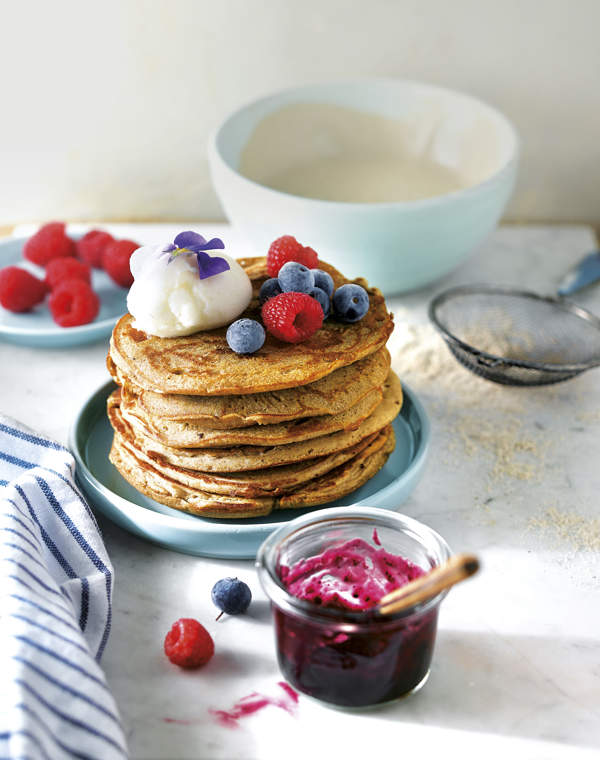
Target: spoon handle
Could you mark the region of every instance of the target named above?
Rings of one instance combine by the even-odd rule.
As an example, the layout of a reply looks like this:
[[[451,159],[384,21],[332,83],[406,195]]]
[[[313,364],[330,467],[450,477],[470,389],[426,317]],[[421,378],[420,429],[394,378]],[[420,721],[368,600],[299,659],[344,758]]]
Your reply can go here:
[[[469,577],[478,571],[480,565],[477,556],[470,554],[460,554],[452,557],[443,565],[436,568],[430,572],[391,592],[381,599],[377,608],[378,612],[385,615],[396,613],[422,602],[432,597]]]
[[[600,280],[600,251],[596,251],[587,255],[567,273],[561,282],[557,291],[559,296],[563,296],[570,295],[595,282]]]

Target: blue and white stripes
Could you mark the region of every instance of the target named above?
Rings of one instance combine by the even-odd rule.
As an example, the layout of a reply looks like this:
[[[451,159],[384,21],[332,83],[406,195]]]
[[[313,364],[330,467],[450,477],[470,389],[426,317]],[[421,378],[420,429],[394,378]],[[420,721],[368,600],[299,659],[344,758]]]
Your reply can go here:
[[[111,621],[113,571],[93,516],[73,481],[74,461],[68,450],[27,430],[10,419],[0,417],[0,758],[38,760],[70,758],[121,759],[128,755],[115,703],[98,663],[107,642]]]

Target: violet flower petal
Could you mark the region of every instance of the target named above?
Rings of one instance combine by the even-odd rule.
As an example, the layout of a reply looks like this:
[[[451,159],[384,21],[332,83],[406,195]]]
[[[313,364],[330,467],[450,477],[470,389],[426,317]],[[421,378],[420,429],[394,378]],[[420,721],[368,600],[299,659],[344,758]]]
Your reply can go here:
[[[223,249],[225,248],[224,242],[218,238],[212,238],[203,246],[203,250],[208,251],[208,250]]]
[[[206,239],[198,233],[191,231],[183,231],[176,236],[173,243],[179,248],[189,248],[191,251],[191,246],[199,246],[201,247],[207,243]]]
[[[199,278],[204,279],[221,273],[230,269],[230,265],[224,258],[216,256],[212,257],[207,254],[200,252],[196,254],[198,265]]]

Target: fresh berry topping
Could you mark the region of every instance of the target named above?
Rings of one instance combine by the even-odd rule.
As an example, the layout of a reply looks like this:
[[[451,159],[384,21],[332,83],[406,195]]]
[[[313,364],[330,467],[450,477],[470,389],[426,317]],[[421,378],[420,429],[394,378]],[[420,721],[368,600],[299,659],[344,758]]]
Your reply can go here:
[[[102,266],[115,283],[123,287],[130,287],[133,283],[133,275],[131,274],[129,262],[132,253],[139,248],[138,244],[130,240],[118,240],[108,244],[104,251],[102,259]]]
[[[308,293],[315,287],[314,276],[311,270],[303,264],[293,261],[289,261],[282,266],[279,272],[278,281],[283,292],[293,292]]]
[[[60,282],[51,293],[48,304],[54,320],[58,324],[62,327],[71,327],[89,323],[97,316],[100,306],[100,300],[89,284],[79,279],[71,279]]]
[[[332,277],[325,271],[318,269],[313,269],[312,271],[314,276],[315,286],[320,288],[331,298],[334,291],[334,282]]]
[[[102,268],[102,257],[107,246],[115,240],[108,232],[100,230],[91,230],[75,243],[78,257],[90,266],[98,269]]]
[[[282,292],[278,279],[276,277],[268,279],[264,282],[260,289],[259,294],[259,299],[261,304],[270,298],[274,297]]]
[[[356,322],[363,318],[369,309],[369,298],[365,289],[359,285],[349,283],[342,286],[335,291],[333,298],[333,305],[336,316],[342,321],[350,323]]]
[[[242,318],[232,323],[229,327],[226,334],[227,343],[232,350],[240,354],[250,354],[254,353],[260,349],[264,343],[266,337],[264,328],[259,322],[246,318]]]
[[[47,289],[45,283],[25,270],[15,266],[9,266],[0,270],[0,303],[4,308],[14,312],[26,312],[42,301],[46,295]]]
[[[70,256],[75,256],[76,251],[74,242],[65,234],[65,224],[61,222],[52,222],[43,226],[30,238],[26,242],[23,249],[23,254],[25,258],[40,266],[46,266],[49,261],[54,258]]]
[[[237,578],[228,577],[217,581],[213,587],[211,593],[211,597],[214,604],[223,612],[232,615],[244,613],[247,609],[251,601],[252,597],[251,591],[248,585]]]
[[[271,245],[267,254],[267,271],[271,277],[277,277],[282,266],[289,261],[295,261],[305,265],[309,268],[316,268],[318,265],[318,257],[316,252],[311,248],[302,246],[292,235],[285,235],[275,240]]]
[[[214,643],[208,631],[195,619],[187,618],[181,618],[173,624],[164,641],[164,652],[171,662],[183,668],[196,668],[206,664],[212,657],[214,653]]]
[[[262,307],[261,313],[264,325],[268,331],[281,340],[292,343],[297,343],[305,340],[314,334],[322,325],[324,317],[323,310],[319,302],[307,294],[290,292],[283,293],[268,300]]]
[[[60,282],[69,279],[81,279],[89,284],[91,280],[91,273],[90,266],[84,262],[72,257],[62,257],[53,259],[48,263],[46,270],[45,283],[50,289],[54,289]]]
[[[330,310],[330,299],[326,292],[319,287],[313,287],[309,293],[310,296],[318,301],[322,308],[325,320],[329,316]]]

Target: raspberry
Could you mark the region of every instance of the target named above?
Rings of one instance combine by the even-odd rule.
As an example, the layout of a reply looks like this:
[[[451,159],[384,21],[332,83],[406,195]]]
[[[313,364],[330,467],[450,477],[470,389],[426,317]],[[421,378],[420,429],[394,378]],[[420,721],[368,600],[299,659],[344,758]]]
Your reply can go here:
[[[164,641],[164,652],[171,662],[184,668],[195,668],[206,664],[212,657],[214,653],[214,643],[208,631],[195,619],[187,618],[181,618],[173,624]]]
[[[43,226],[30,238],[26,242],[24,246],[23,253],[24,257],[32,262],[41,266],[46,266],[51,259],[59,257],[75,256],[76,251],[74,242],[65,234],[65,224],[61,222],[52,222]]]
[[[324,317],[323,310],[319,302],[307,294],[302,293],[288,292],[276,296],[266,301],[262,308],[261,313],[264,325],[269,332],[281,340],[291,343],[297,343],[305,340],[314,334],[322,325]]]
[[[111,243],[106,247],[102,259],[102,266],[115,283],[123,287],[130,287],[133,283],[134,279],[131,273],[129,264],[131,255],[140,245],[130,240],[118,240]]]
[[[13,266],[9,266],[0,270],[0,303],[4,308],[14,312],[24,312],[29,310],[44,299],[47,289],[45,283],[23,269]]]
[[[91,271],[89,265],[72,257],[63,257],[52,259],[48,264],[46,270],[45,283],[50,289],[54,289],[61,282],[68,279],[78,279],[90,283],[91,279]]]
[[[294,261],[302,264],[310,269],[318,267],[318,257],[316,252],[312,248],[302,246],[292,235],[285,235],[275,240],[270,246],[267,255],[267,271],[271,277],[277,277],[282,266],[289,261]]]
[[[78,257],[92,267],[102,269],[102,257],[107,246],[115,240],[108,232],[100,230],[91,230],[83,236],[80,240],[76,241],[76,248]]]
[[[59,283],[51,293],[48,304],[54,320],[58,324],[62,327],[71,327],[89,323],[97,316],[100,306],[100,300],[89,284],[79,279],[68,279]]]

